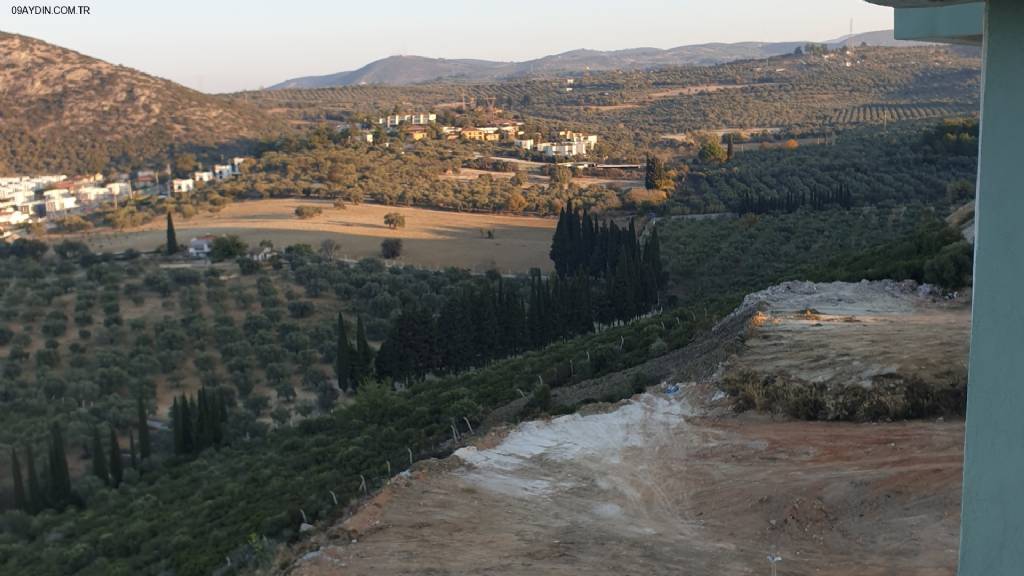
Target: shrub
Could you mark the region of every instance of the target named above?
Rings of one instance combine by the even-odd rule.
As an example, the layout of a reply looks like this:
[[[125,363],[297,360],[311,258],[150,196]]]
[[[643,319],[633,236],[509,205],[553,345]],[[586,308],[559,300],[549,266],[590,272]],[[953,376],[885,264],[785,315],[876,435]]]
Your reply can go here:
[[[290,301],[287,306],[290,315],[295,319],[307,318],[313,315],[315,308],[314,303],[304,300]]]
[[[322,208],[315,206],[298,206],[294,212],[297,217],[301,219],[307,219],[312,218],[321,214],[322,212]]]
[[[403,245],[401,239],[384,239],[381,244],[381,254],[384,259],[395,259],[401,256]]]

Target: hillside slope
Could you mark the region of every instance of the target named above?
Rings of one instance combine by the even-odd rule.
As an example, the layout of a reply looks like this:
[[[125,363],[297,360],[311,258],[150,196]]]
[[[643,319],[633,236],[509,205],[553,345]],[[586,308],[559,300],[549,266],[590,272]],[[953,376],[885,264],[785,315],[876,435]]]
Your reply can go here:
[[[81,172],[105,170],[110,162],[126,166],[140,163],[164,154],[170,144],[210,147],[226,144],[240,145],[281,128],[277,121],[268,120],[260,111],[186,88],[175,83],[103,61],[29,37],[0,33],[0,172],[23,173],[41,171]]]
[[[703,339],[639,368],[664,382],[616,406],[598,404],[571,415],[496,429],[442,461],[423,461],[396,478],[353,515],[296,545],[281,556],[282,573],[305,576],[336,574],[413,573],[428,568],[444,574],[766,574],[768,553],[782,555],[786,575],[951,574],[956,563],[963,436],[963,420],[923,420],[866,424],[797,421],[746,414],[735,416],[715,386],[720,376],[746,360],[760,359],[766,342],[793,341],[787,333],[813,330],[820,351],[839,352],[828,359],[838,370],[828,376],[839,385],[861,386],[862,371],[878,369],[899,355],[876,359],[877,351],[901,350],[900,365],[887,368],[905,375],[963,368],[969,324],[966,303],[935,301],[908,284],[879,282],[850,284],[787,283],[753,295],[717,328],[706,350]],[[844,319],[831,323],[780,318],[810,304]],[[816,347],[804,345],[774,355],[813,360]],[[939,327],[948,331],[952,348],[930,346]],[[715,369],[724,347],[730,349],[723,368]],[[765,314],[783,322],[751,323]],[[567,387],[555,402],[577,395]],[[851,332],[866,347],[849,346]],[[584,381],[577,392],[596,387]]]
[[[625,70],[687,65],[710,65],[745,59],[759,59],[791,53],[805,41],[787,42],[752,42],[695,44],[663,49],[645,47],[610,51],[580,49],[520,62],[500,62],[483,60],[430,58],[418,56],[393,56],[374,61],[356,70],[290,79],[270,87],[270,89],[317,88],[371,84],[400,85],[442,80],[478,82],[506,78],[585,71]],[[911,46],[919,43],[894,40],[892,30],[863,33],[828,41],[830,47],[846,44],[857,46],[863,43],[874,46]]]

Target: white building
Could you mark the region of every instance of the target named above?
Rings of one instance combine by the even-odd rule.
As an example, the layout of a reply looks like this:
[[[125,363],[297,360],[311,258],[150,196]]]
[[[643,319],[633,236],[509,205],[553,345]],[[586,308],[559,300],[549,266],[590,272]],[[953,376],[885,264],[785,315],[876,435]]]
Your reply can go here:
[[[29,221],[30,217],[25,213],[12,207],[0,209],[0,225],[9,226],[15,226]]]
[[[533,145],[535,144],[533,139],[515,139],[513,143],[515,147],[520,149],[527,150],[533,150],[535,146]]]
[[[221,180],[228,179],[232,177],[235,173],[234,167],[229,164],[218,164],[213,166],[213,172],[216,179]]]
[[[588,150],[592,150],[597,143],[598,139],[597,135],[589,135],[567,130],[565,131],[560,131],[558,134],[560,140],[568,142],[583,142],[587,145]]]
[[[89,186],[80,187],[76,192],[76,196],[79,204],[85,206],[98,204],[110,201],[116,198],[116,194],[112,193],[109,187]]]
[[[578,142],[567,141],[569,142],[547,143],[542,143],[538,145],[538,149],[544,153],[547,157],[569,157],[587,154],[587,143],[582,141]]]
[[[436,114],[432,113],[421,113],[417,114],[391,115],[379,119],[377,123],[389,128],[397,127],[402,123],[417,125],[424,125],[436,122]]]
[[[195,184],[192,178],[185,179],[172,179],[172,189],[174,193],[187,193],[193,191],[195,187]]]
[[[190,239],[188,251],[190,257],[195,258],[207,258],[212,250],[212,244],[216,237],[213,235],[205,235]]]
[[[231,164],[234,174],[240,174],[240,167],[247,159],[243,157],[235,157],[231,159]]]
[[[214,174],[210,171],[198,171],[193,173],[192,178],[195,182],[208,182],[214,179]]]
[[[43,200],[33,204],[43,206],[47,215],[54,213],[65,213],[71,210],[78,208],[77,198],[67,190],[63,189],[54,189],[43,192]]]
[[[30,177],[26,176],[4,177],[0,179],[0,204],[20,204],[33,200],[36,192],[44,190],[59,182],[67,179],[66,175],[44,175]]]
[[[130,196],[132,192],[131,184],[127,181],[122,181],[120,182],[114,182],[107,185],[106,187],[109,193],[114,197],[121,196]]]

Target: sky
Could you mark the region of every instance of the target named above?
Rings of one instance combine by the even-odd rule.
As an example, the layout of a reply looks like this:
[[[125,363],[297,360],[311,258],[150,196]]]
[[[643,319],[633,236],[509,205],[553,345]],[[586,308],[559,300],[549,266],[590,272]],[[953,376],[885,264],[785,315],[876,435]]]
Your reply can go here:
[[[520,61],[580,48],[607,50],[640,47],[663,48],[709,42],[766,41],[822,41],[848,34],[851,18],[856,33],[892,28],[892,10],[857,0],[423,0],[247,0],[0,0],[0,30],[36,37],[116,64],[124,65],[210,93],[261,88],[293,77],[324,74],[356,69],[376,59],[399,54],[438,57]],[[39,15],[11,13],[16,5],[88,5],[89,15]]]

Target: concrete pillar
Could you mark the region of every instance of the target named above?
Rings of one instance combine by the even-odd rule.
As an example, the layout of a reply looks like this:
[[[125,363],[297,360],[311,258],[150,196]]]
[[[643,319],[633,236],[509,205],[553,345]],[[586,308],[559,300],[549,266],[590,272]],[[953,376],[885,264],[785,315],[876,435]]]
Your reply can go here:
[[[1024,574],[1024,143],[1024,3],[1020,0],[988,0],[985,21],[981,135],[977,192],[974,291],[966,430],[966,440],[959,576],[1004,576]]]

